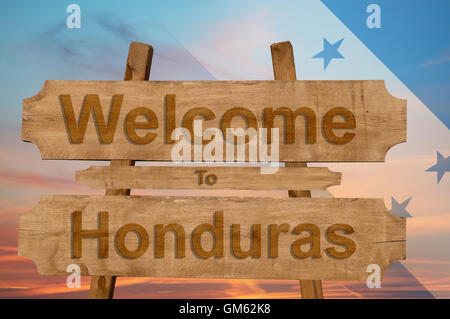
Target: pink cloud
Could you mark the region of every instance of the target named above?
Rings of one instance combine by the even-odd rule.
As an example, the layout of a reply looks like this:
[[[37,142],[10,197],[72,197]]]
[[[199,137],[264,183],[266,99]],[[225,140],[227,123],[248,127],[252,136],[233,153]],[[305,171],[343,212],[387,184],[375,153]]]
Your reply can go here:
[[[450,234],[450,214],[439,214],[441,215],[436,215],[419,217],[408,219],[407,226],[408,235],[416,236],[431,235],[435,236],[442,234]]]
[[[46,189],[52,189],[70,191],[76,192],[77,191],[85,190],[85,187],[81,186],[77,184],[73,181],[68,179],[49,176],[28,172],[9,171],[2,170],[0,173],[0,185],[7,187],[31,188]]]

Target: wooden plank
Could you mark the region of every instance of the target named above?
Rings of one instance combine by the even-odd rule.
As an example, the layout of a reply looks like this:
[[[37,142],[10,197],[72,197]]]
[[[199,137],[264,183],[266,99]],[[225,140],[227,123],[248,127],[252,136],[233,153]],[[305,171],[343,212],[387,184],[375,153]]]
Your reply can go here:
[[[297,80],[294,58],[293,49],[291,44],[288,40],[284,42],[271,44],[271,51],[274,76],[274,80]],[[300,280],[301,295],[303,299],[323,299],[322,283],[318,280]],[[311,193],[310,189],[299,188],[297,187],[292,187],[288,192],[289,197],[304,197],[309,198],[311,197]],[[297,163],[286,163],[286,167],[307,167],[307,162],[299,162]]]
[[[393,262],[405,259],[405,219],[389,213],[381,199],[292,198],[286,199],[258,198],[103,196],[45,195],[33,210],[19,215],[19,255],[31,258],[42,275],[61,275],[66,273],[66,267],[72,263],[80,265],[82,275],[136,276],[203,278],[296,279],[349,280],[365,280],[368,275],[366,271],[369,264],[378,264],[383,271]],[[177,241],[171,231],[163,236],[165,228],[177,230],[179,236]]]
[[[124,78],[125,81],[137,81],[141,80],[144,81],[149,79],[150,72],[153,52],[153,47],[144,43],[132,42],[130,45],[129,50]],[[95,276],[91,278],[89,294],[89,298],[94,299],[113,299],[116,277],[106,276]],[[108,187],[105,195],[130,195],[131,190],[127,188],[118,189],[113,187]],[[119,167],[134,166],[135,162],[131,160],[112,160],[110,164],[113,167]]]
[[[156,167],[152,166],[122,167],[91,166],[90,168],[76,172],[76,183],[87,185],[94,189],[122,188],[145,189],[213,189],[236,190],[287,190],[292,188],[299,189],[318,189],[323,190],[330,186],[340,184],[341,173],[332,172],[327,168],[323,167],[307,168],[303,167],[293,168],[280,167],[275,174],[261,174],[260,167]]]
[[[153,160],[170,161],[172,149],[176,143],[171,137],[172,129],[185,126],[189,129],[194,118],[203,119],[203,129],[214,128],[225,131],[228,126],[245,128],[247,124],[258,129],[272,126],[280,130],[279,161],[291,162],[383,161],[389,148],[406,140],[406,101],[393,97],[386,89],[383,81],[213,81],[209,82],[99,81],[46,81],[42,90],[34,97],[24,100],[23,108],[22,139],[37,144],[43,159],[140,160]],[[81,105],[85,106],[83,116],[79,120]],[[223,160],[226,156],[226,147],[223,145]],[[287,115],[286,125],[283,115]]]

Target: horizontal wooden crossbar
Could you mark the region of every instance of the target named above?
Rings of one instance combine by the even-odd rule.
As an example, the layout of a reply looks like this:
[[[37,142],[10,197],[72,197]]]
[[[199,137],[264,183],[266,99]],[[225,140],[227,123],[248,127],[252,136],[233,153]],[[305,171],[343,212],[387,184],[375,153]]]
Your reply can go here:
[[[76,171],[76,183],[87,185],[95,189],[181,189],[213,189],[236,190],[286,190],[290,189],[305,190],[323,190],[330,186],[339,185],[341,180],[341,172],[331,172],[327,167],[280,167],[276,173],[270,174],[262,174],[260,167],[154,167],[150,166],[124,167],[91,166],[88,170]]]

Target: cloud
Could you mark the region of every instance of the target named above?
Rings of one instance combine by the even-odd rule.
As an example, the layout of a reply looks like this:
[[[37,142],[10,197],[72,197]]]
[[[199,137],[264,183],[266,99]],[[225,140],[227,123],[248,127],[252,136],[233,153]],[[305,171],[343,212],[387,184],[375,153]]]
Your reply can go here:
[[[269,13],[264,10],[259,10],[229,21],[218,21],[207,30],[203,38],[195,42],[186,45],[189,50],[208,68],[215,77],[221,80],[228,79],[241,79],[245,80],[258,79],[273,79],[271,64],[260,63],[256,58],[261,56],[261,52],[267,52],[271,43],[271,39],[275,39],[275,34],[270,30]]]
[[[100,15],[94,16],[93,20],[106,31],[125,41],[130,41],[130,39],[137,38],[137,33],[134,27],[130,24],[121,22],[117,17],[110,14],[106,15],[102,14]]]
[[[444,64],[445,63],[450,62],[450,48],[446,48],[446,49],[441,50],[439,56],[435,58],[427,60],[421,65],[423,66],[427,66]]]
[[[21,44],[14,52],[33,52],[33,60],[40,60],[43,64],[52,65],[52,69],[59,69],[59,77],[74,79],[94,79],[121,80],[124,74],[129,44],[133,41],[138,41],[150,44],[154,47],[154,54],[152,65],[151,78],[161,80],[215,80],[210,72],[182,45],[161,25],[147,22],[143,24],[136,21],[132,24],[125,21],[121,17],[109,12],[109,14],[96,14],[84,18],[84,25],[90,25],[74,31],[67,29],[64,24],[59,23],[49,27],[44,31],[36,35],[28,41]],[[30,59],[30,55],[26,54],[21,59]]]

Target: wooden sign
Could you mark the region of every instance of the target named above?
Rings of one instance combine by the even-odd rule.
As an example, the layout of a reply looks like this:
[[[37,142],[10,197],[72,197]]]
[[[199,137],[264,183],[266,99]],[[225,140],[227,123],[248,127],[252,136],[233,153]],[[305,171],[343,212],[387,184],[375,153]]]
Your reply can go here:
[[[319,189],[323,190],[330,186],[340,184],[341,173],[333,172],[324,167],[280,167],[276,173],[270,174],[261,174],[260,167],[156,167],[152,166],[122,167],[91,166],[88,170],[76,171],[76,181],[81,184],[85,184],[95,189],[112,189],[116,188],[135,189],[209,189],[244,190],[282,190],[295,189],[302,190]]]
[[[94,196],[42,196],[38,206],[29,212],[21,214],[19,233],[19,254],[33,259],[41,274],[66,274],[66,267],[70,264],[79,264],[83,275],[220,278],[365,280],[368,275],[366,271],[369,264],[378,264],[384,271],[392,262],[405,259],[405,219],[388,213],[382,199],[291,198],[287,199],[253,198]]]
[[[268,141],[274,141],[271,128],[279,128],[279,160],[290,162],[321,162],[384,161],[387,150],[394,145],[406,141],[406,101],[391,96],[386,89],[383,81],[247,81],[175,82],[117,81],[46,81],[42,90],[34,97],[24,100],[22,139],[37,144],[43,159],[126,160],[153,160],[168,161],[173,160],[171,153],[178,141],[173,139],[172,134],[176,128],[184,128],[192,134],[194,119],[202,119],[202,132],[209,128],[216,128],[226,136],[227,128],[267,128]],[[206,147],[215,137],[208,138],[200,136],[200,146]],[[224,161],[227,150],[223,144],[223,158],[218,161]],[[262,161],[260,153],[256,161]]]

